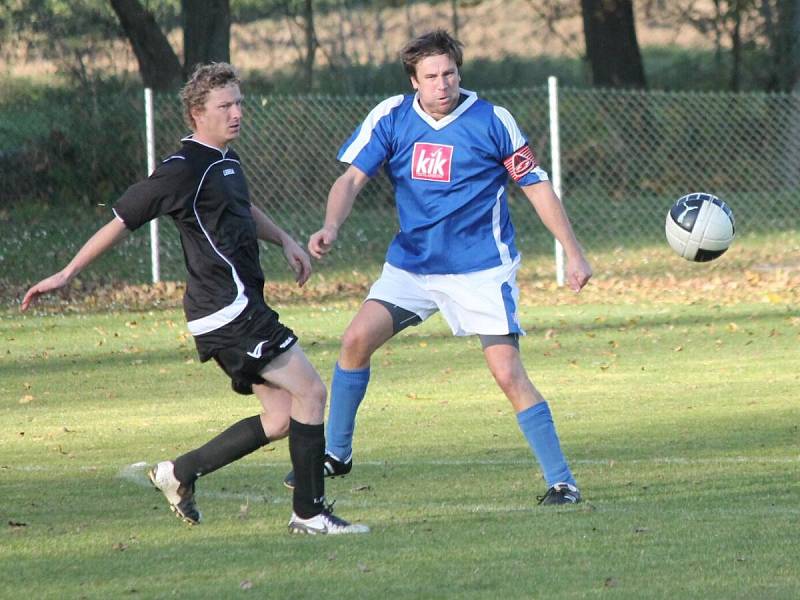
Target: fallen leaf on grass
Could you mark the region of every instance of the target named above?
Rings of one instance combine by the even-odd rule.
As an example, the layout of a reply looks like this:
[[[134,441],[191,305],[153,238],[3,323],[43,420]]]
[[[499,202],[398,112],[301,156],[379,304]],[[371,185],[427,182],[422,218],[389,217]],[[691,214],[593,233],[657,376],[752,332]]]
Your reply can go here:
[[[604,583],[604,587],[610,588],[618,586],[618,582],[615,578],[611,577],[605,579]]]
[[[243,580],[239,585],[240,589],[245,590],[249,590],[253,588],[253,584],[252,581],[248,580]]]
[[[24,522],[10,520],[9,519],[8,524],[12,529],[20,529],[28,526],[28,524]]]
[[[363,573],[369,572],[370,570],[369,566],[363,563],[358,563],[357,566],[358,570]]]

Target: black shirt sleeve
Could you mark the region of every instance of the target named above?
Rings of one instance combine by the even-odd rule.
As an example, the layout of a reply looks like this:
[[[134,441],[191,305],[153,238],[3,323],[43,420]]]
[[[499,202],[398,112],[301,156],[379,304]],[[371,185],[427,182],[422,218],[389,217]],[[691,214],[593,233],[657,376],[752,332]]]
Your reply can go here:
[[[134,231],[152,219],[174,212],[181,208],[192,189],[192,171],[187,161],[178,155],[173,155],[160,164],[149,177],[130,186],[117,201],[113,208],[114,212],[124,223],[129,230]]]

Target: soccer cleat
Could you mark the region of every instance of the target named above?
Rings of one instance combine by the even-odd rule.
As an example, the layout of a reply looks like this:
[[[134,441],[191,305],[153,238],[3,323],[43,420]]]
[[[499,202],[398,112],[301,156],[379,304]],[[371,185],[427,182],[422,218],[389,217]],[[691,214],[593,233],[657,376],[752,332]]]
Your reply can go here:
[[[565,482],[559,482],[548,488],[546,492],[543,496],[537,496],[538,505],[553,505],[576,504],[581,502],[581,494],[577,487]]]
[[[170,461],[163,461],[148,470],[148,476],[154,487],[163,493],[169,504],[172,511],[184,521],[192,525],[198,524],[201,519],[201,514],[197,509],[194,498],[195,487],[193,483],[187,486],[181,483],[174,475],[174,464]]]
[[[333,478],[346,475],[352,470],[352,460],[346,462],[342,462],[327,454],[326,454],[324,458],[323,468],[324,472],[324,477],[329,478]],[[292,469],[286,476],[283,482],[286,487],[290,489],[294,489],[295,483],[294,471]]]
[[[303,519],[299,517],[293,512],[288,527],[289,532],[293,534],[324,535],[355,534],[368,533],[370,528],[365,524],[350,523],[334,515],[332,509],[332,505],[327,507],[319,514],[307,519]]]

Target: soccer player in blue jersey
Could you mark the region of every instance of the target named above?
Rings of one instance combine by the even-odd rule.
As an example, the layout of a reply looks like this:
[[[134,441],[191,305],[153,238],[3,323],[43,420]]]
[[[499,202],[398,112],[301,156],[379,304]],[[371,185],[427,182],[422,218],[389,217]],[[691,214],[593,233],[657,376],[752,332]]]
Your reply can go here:
[[[519,426],[541,466],[548,490],[539,499],[541,504],[577,504],[582,497],[564,457],[547,402],[531,382],[520,359],[518,337],[524,333],[517,319],[518,289],[515,279],[520,263],[507,201],[509,178],[522,189],[544,224],[564,247],[567,259],[566,275],[569,286],[577,292],[587,283],[592,273],[560,201],[510,112],[460,87],[462,44],[440,29],[410,41],[400,55],[416,94],[390,97],[376,106],[340,150],[338,160],[350,165],[334,183],[329,193],[324,226],[310,237],[308,247],[313,257],[322,258],[331,248],[361,189],[383,166],[394,186],[400,229],[389,246],[382,274],[344,333],[339,358],[333,373],[324,468],[326,476],[346,475],[352,468],[352,441],[357,410],[366,393],[372,354],[398,332],[441,311],[455,335],[479,335],[489,369],[515,410]],[[293,472],[284,481],[289,488],[294,484]]]

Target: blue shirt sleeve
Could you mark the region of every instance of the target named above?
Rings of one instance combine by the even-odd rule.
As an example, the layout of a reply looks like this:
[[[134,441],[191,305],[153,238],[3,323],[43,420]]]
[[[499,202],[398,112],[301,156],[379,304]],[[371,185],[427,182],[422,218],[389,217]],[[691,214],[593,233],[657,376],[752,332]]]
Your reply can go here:
[[[371,177],[375,175],[380,167],[390,155],[392,145],[393,111],[404,101],[404,96],[400,95],[386,99],[376,106],[340,149],[337,156],[338,160],[355,166]]]

